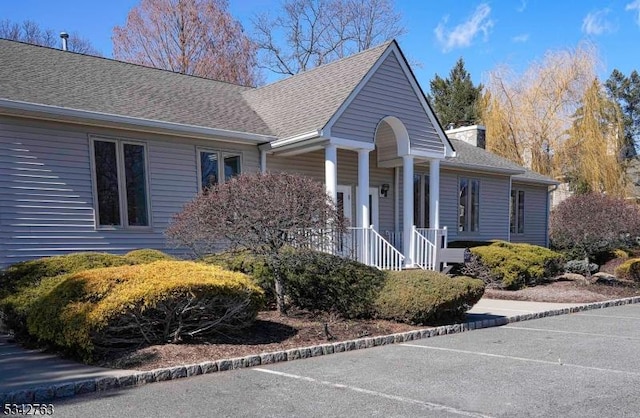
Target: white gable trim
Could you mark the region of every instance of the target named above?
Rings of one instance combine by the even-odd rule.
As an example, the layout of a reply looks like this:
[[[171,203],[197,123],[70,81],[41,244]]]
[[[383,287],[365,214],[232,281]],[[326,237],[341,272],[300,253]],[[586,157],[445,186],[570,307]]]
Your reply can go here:
[[[331,136],[331,129],[336,122],[342,115],[355,99],[367,83],[373,76],[388,57],[393,54],[399,63],[416,96],[420,102],[423,109],[429,118],[445,148],[445,156],[455,156],[455,152],[453,148],[426,99],[407,63],[396,42],[394,41],[389,46],[346,99],[327,123],[323,129],[323,133],[327,136]]]

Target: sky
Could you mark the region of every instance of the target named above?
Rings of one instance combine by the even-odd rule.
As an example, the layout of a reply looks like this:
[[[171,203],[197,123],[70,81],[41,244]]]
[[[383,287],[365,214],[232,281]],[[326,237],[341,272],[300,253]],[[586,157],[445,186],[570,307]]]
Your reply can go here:
[[[553,0],[507,0],[485,1],[451,0],[395,0],[396,9],[402,14],[407,33],[398,39],[400,47],[411,62],[418,81],[427,93],[435,73],[445,78],[460,56],[475,83],[485,82],[490,71],[501,65],[507,65],[521,73],[534,61],[540,60],[548,50],[574,48],[582,41],[590,42],[597,48],[600,60],[599,74],[601,79],[606,79],[614,68],[628,75],[632,70],[640,70],[640,0],[585,0],[575,1]],[[135,0],[0,0],[0,20],[8,19],[14,21],[33,20],[44,28],[77,33],[86,38],[106,57],[112,57],[111,33],[114,26],[124,24],[130,9],[140,2]],[[281,0],[230,0],[230,13],[243,24],[247,32],[252,33],[251,19],[261,12],[276,13]],[[265,73],[267,81],[274,81],[282,76]]]

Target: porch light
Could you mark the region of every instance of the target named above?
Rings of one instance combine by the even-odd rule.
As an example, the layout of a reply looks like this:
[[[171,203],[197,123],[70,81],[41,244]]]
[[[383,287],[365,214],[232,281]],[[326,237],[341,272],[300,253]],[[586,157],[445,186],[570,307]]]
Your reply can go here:
[[[388,184],[383,184],[380,186],[380,190],[379,193],[380,197],[388,197],[388,193],[390,188],[390,185]]]

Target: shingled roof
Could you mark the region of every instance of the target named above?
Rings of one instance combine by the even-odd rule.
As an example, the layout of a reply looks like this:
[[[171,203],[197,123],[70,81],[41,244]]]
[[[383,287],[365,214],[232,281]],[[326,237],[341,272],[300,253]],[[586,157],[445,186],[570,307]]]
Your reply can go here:
[[[113,60],[12,41],[0,39],[0,52],[2,56],[0,68],[0,98],[5,99],[101,113],[205,127],[266,135],[271,135],[272,131],[243,98],[242,93],[250,88]]]
[[[381,45],[337,61],[326,64],[257,89],[244,91],[243,95],[278,137],[285,138],[322,129],[386,50],[395,41],[391,41]]]
[[[541,183],[550,185],[559,184],[557,181],[525,168],[511,161],[478,147],[458,139],[451,138],[449,139],[456,151],[456,157],[447,157],[443,165],[467,169],[483,171],[498,171],[512,175],[513,180],[517,181]]]

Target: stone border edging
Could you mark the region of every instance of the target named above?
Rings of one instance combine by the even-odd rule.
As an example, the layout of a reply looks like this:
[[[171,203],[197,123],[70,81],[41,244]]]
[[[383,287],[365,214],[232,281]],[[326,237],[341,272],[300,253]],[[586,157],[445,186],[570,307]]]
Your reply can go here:
[[[640,303],[640,296],[592,303],[572,307],[479,321],[446,325],[428,329],[417,330],[383,336],[371,337],[306,347],[221,360],[137,372],[127,375],[102,377],[14,391],[0,394],[0,404],[20,404],[51,401],[77,395],[114,389],[135,387],[150,383],[166,381],[222,371],[251,367],[326,355],[429,338],[440,335],[455,334],[472,330],[504,325],[511,323],[609,307]]]

